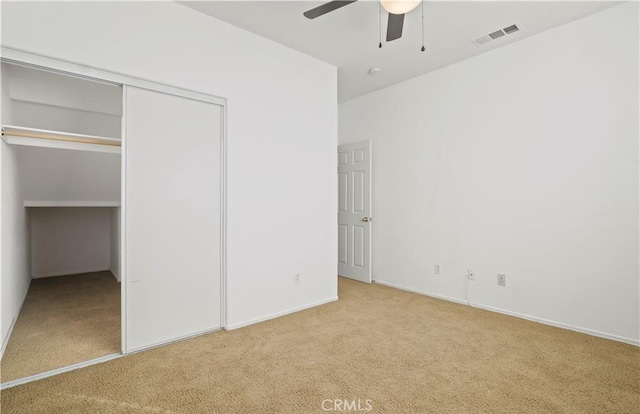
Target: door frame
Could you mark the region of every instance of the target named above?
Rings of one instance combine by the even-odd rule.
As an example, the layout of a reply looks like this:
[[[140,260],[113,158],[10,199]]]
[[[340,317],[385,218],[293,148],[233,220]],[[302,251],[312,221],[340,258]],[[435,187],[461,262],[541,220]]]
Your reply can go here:
[[[220,263],[220,304],[221,326],[213,330],[227,329],[227,194],[228,190],[227,171],[227,102],[225,98],[126,75],[96,68],[76,63],[3,46],[0,50],[0,61],[8,63],[66,75],[122,87],[123,111],[121,123],[122,129],[121,164],[120,249],[121,316],[121,355],[126,355],[130,353],[126,346],[126,319],[127,313],[126,300],[128,279],[126,269],[126,224],[127,220],[126,177],[127,139],[125,130],[126,106],[125,85],[159,92],[218,105],[221,111],[220,158],[221,177],[220,188]],[[154,346],[158,346],[206,333],[204,332],[182,338],[177,338]],[[28,378],[34,380],[52,375],[45,373]],[[55,373],[66,372],[63,367]],[[135,350],[137,352],[148,348]]]

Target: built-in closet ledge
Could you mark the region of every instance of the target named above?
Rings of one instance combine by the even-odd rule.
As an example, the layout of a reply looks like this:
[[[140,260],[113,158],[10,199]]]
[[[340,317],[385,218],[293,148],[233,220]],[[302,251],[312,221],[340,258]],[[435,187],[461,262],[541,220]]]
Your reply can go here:
[[[120,207],[121,203],[117,201],[24,201],[24,207]]]
[[[2,125],[2,138],[8,144],[28,146],[52,148],[98,152],[121,153],[121,140],[116,138],[94,136],[31,128],[6,125]]]

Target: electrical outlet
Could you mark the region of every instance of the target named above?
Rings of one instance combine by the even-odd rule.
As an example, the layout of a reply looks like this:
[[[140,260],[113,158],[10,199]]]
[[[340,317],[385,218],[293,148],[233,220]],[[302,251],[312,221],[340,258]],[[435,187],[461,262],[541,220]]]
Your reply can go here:
[[[441,266],[439,264],[435,264],[434,267],[434,274],[439,275],[441,274]]]
[[[506,286],[506,275],[504,274],[498,274],[497,277],[497,284],[500,286]]]
[[[300,282],[300,274],[295,274],[294,277],[294,284],[299,284]]]
[[[476,275],[474,271],[472,269],[468,269],[468,274],[467,276],[469,280],[474,280],[476,279]]]

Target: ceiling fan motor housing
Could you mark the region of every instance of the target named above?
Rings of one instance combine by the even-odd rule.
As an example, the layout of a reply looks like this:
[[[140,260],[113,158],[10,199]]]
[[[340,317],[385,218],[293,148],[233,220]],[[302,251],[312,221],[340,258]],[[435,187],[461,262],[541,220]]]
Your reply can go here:
[[[380,0],[383,7],[386,11],[392,14],[404,14],[409,12],[416,8],[420,4],[421,0]]]

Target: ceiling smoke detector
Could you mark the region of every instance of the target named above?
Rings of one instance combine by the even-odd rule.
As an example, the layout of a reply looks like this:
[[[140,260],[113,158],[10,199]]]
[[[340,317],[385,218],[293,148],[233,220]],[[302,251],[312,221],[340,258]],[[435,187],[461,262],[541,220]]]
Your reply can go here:
[[[382,71],[382,69],[378,67],[373,67],[369,69],[368,73],[370,76],[374,76],[380,74]]]
[[[520,23],[516,22],[516,23],[501,29],[492,32],[486,35],[480,36],[472,40],[475,44],[479,46],[500,38],[517,32],[522,30]]]

